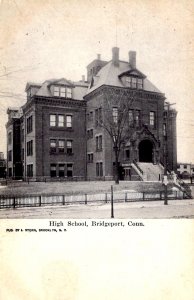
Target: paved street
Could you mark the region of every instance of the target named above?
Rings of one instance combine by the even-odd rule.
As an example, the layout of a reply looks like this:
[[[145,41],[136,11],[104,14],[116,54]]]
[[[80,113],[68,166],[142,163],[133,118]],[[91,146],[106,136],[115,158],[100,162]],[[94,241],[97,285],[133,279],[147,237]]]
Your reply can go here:
[[[74,218],[78,219],[93,218],[110,218],[110,203],[101,205],[93,204],[87,205],[81,204],[83,205],[54,206],[50,206],[30,208],[8,209],[4,209],[0,210],[0,218],[10,218],[31,219],[35,218],[40,219],[60,218],[61,219]],[[163,201],[151,202],[118,203],[114,204],[114,217],[117,218],[151,218],[194,218],[194,200],[193,199],[189,200],[174,200],[169,201],[169,205],[164,206]]]

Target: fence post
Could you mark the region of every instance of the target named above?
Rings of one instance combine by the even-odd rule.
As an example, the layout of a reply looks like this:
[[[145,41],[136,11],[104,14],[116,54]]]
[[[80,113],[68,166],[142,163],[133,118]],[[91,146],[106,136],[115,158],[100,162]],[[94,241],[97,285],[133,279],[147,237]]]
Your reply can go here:
[[[41,206],[41,194],[39,197],[39,206]]]
[[[15,210],[16,206],[16,200],[14,196],[13,198],[13,207]]]
[[[63,199],[62,204],[65,205],[65,195],[63,195]]]
[[[107,203],[107,193],[105,193],[105,203]]]
[[[127,192],[125,192],[125,202],[127,202]]]
[[[145,192],[143,192],[143,202],[145,199]]]
[[[85,204],[87,204],[87,194],[85,194]]]
[[[113,187],[111,184],[111,218],[114,218],[114,213],[113,200]]]

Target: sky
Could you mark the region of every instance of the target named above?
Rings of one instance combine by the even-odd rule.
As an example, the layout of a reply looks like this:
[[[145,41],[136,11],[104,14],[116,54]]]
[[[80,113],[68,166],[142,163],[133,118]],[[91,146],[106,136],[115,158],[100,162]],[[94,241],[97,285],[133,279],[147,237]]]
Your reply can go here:
[[[86,75],[86,67],[100,52],[102,60],[110,60],[112,55],[112,47],[116,46],[120,48],[120,59],[127,61],[129,49],[137,52],[137,68],[149,78],[165,95],[167,99],[177,111],[177,150],[179,162],[194,162],[194,101],[193,97],[194,69],[193,51],[194,47],[194,2],[190,0],[160,0],[156,1],[148,0],[105,0],[101,1],[83,0],[0,0],[0,151],[6,152],[6,134],[5,125],[7,121],[6,109],[11,106],[21,106],[26,102],[25,88],[27,81],[40,83],[50,78],[64,78],[76,81],[81,79],[82,75]]]

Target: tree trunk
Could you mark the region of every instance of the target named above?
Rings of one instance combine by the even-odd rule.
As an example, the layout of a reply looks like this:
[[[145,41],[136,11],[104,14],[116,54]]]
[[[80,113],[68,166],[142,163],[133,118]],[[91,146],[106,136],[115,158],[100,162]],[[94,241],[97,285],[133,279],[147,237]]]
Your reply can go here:
[[[115,184],[119,184],[119,164],[118,157],[118,153],[119,152],[115,151]]]

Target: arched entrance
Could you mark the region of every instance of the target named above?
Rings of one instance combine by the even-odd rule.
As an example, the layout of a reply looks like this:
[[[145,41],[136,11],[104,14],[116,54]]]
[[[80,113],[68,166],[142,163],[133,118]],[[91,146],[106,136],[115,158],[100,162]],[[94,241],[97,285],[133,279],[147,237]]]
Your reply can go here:
[[[142,140],[139,144],[139,162],[153,162],[153,143],[149,140]]]

